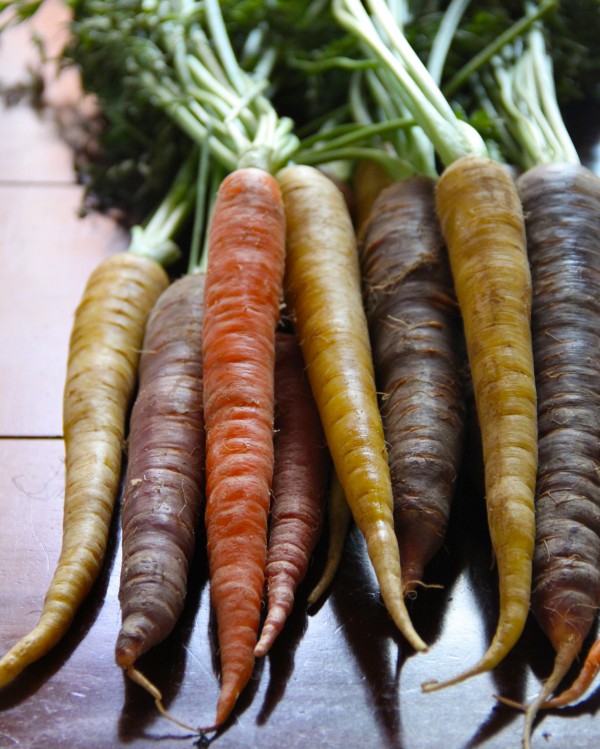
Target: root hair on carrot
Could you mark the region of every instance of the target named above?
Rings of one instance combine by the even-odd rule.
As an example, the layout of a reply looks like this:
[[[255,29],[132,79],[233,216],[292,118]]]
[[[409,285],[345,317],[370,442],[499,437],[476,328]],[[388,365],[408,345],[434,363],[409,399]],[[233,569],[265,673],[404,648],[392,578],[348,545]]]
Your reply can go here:
[[[153,698],[157,709],[162,716],[182,729],[190,732],[195,735],[199,734],[203,735],[204,731],[195,727],[191,726],[177,718],[168,711],[164,707],[162,694],[154,684],[139,670],[132,666],[125,669],[125,673],[132,681],[140,686],[148,692]]]

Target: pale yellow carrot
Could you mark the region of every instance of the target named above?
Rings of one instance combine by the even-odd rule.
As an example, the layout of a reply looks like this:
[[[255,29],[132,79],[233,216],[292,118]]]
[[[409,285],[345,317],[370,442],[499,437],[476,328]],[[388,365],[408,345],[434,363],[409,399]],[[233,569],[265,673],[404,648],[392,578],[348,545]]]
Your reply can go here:
[[[79,607],[97,578],[103,562],[111,519],[119,484],[126,415],[136,382],[138,362],[147,318],[155,301],[168,284],[168,276],[158,263],[144,256],[127,252],[114,255],[103,262],[91,275],[76,313],[70,344],[63,413],[66,468],[62,548],[54,576],[47,592],[38,624],[0,659],[0,687],[10,683],[24,668],[50,651],[66,633]]]

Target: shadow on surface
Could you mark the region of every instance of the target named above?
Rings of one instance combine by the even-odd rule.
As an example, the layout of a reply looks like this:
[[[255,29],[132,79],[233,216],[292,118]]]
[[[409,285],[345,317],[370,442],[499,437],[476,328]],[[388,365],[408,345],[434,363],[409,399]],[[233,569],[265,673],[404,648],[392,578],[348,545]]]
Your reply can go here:
[[[404,652],[408,647],[401,638],[380,600],[378,589],[367,554],[363,538],[358,529],[353,525],[347,539],[343,565],[339,569],[330,597],[332,608],[360,672],[364,676],[368,699],[385,738],[385,746],[398,749],[402,746],[398,683],[399,665],[405,658]],[[394,646],[400,651],[397,658]]]

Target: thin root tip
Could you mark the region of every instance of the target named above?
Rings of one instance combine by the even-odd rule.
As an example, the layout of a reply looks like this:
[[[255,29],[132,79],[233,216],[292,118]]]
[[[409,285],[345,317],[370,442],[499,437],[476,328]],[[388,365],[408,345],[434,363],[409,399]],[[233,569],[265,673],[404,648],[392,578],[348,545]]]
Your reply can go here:
[[[505,697],[501,695],[494,695],[495,699],[502,704],[520,711],[524,711],[528,708],[524,703]]]
[[[287,616],[287,612],[280,607],[275,606],[269,613],[261,632],[260,637],[255,647],[254,653],[255,657],[263,657],[268,653],[277,637],[283,629]]]
[[[261,637],[254,650],[254,656],[258,658],[263,657],[267,654],[271,647],[273,643],[273,637]]]
[[[415,651],[423,653],[427,652],[430,648],[428,646],[416,632],[413,630],[407,633],[403,633],[406,638]]]
[[[442,688],[443,684],[438,681],[434,680],[429,680],[421,684],[421,690],[425,693],[433,692],[438,690],[438,689]]]
[[[423,692],[427,693],[441,690],[447,687],[459,684],[473,677],[489,672],[495,666],[498,661],[489,657],[489,651],[479,662],[469,669],[451,678],[444,681],[428,680],[422,683],[421,688]]]
[[[478,668],[474,670],[471,670],[445,681],[429,680],[422,683],[421,688],[424,693],[428,693],[441,690],[460,683],[475,675],[482,673]]]

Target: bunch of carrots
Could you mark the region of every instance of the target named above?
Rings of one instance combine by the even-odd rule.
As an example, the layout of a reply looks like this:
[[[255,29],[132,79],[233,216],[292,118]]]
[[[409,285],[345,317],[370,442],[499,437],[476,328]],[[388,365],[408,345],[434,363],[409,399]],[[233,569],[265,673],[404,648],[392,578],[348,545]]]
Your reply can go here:
[[[210,731],[224,727],[253,671],[255,660],[268,652],[295,605],[295,597],[329,517],[328,564],[309,601],[321,597],[335,574],[351,519],[364,537],[386,610],[414,651],[428,650],[410,619],[406,601],[424,583],[425,569],[444,543],[467,431],[467,380],[471,380],[482,446],[487,516],[498,576],[499,620],[489,649],[474,666],[442,683],[426,682],[429,692],[495,668],[517,643],[532,609],[557,651],[557,665],[538,698],[526,707],[525,746],[538,708],[562,705],[581,695],[600,665],[596,643],[574,688],[551,699],[590,630],[600,602],[597,436],[600,424],[597,365],[578,365],[578,350],[592,351],[600,207],[599,179],[582,168],[562,124],[539,25],[554,3],[540,2],[468,66],[472,94],[500,124],[495,142],[459,117],[440,85],[444,61],[468,3],[450,2],[425,64],[408,41],[409,5],[381,0],[333,0],[331,22],[356,56],[347,106],[300,127],[276,109],[277,46],[269,47],[268,29],[250,66],[228,29],[228,4],[210,0],[174,0],[158,4],[73,2],[79,47],[105,65],[127,63],[134,94],[179,129],[189,152],[160,206],[133,232],[130,250],[107,261],[91,276],[74,319],[64,399],[66,483],[62,553],[37,626],[0,659],[0,685],[5,685],[59,642],[101,570],[114,503],[122,499],[123,559],[120,593],[123,621],[115,645],[116,664],[152,695],[162,713],[191,730]],[[172,632],[184,605],[188,572],[201,524],[206,531],[211,597],[218,627],[221,689],[214,719],[194,728],[165,712],[160,690],[137,669],[137,659]],[[516,68],[498,57],[516,40],[528,39],[524,77],[549,76],[537,87],[522,83],[527,105],[539,115],[535,135],[522,101],[509,101],[517,87]],[[354,172],[356,212],[331,172],[331,163]],[[175,280],[167,272],[180,251],[175,242],[189,244],[187,273]],[[575,341],[568,357],[549,348],[550,337]],[[129,446],[122,498],[119,494],[124,439]],[[540,163],[515,181],[505,162],[510,159],[523,170]],[[568,429],[558,432],[551,423],[559,410]],[[570,213],[580,241],[566,237]],[[557,456],[572,455],[573,465],[556,467]],[[497,99],[488,90],[491,74],[498,77]],[[589,285],[579,284],[580,267],[590,274]]]

